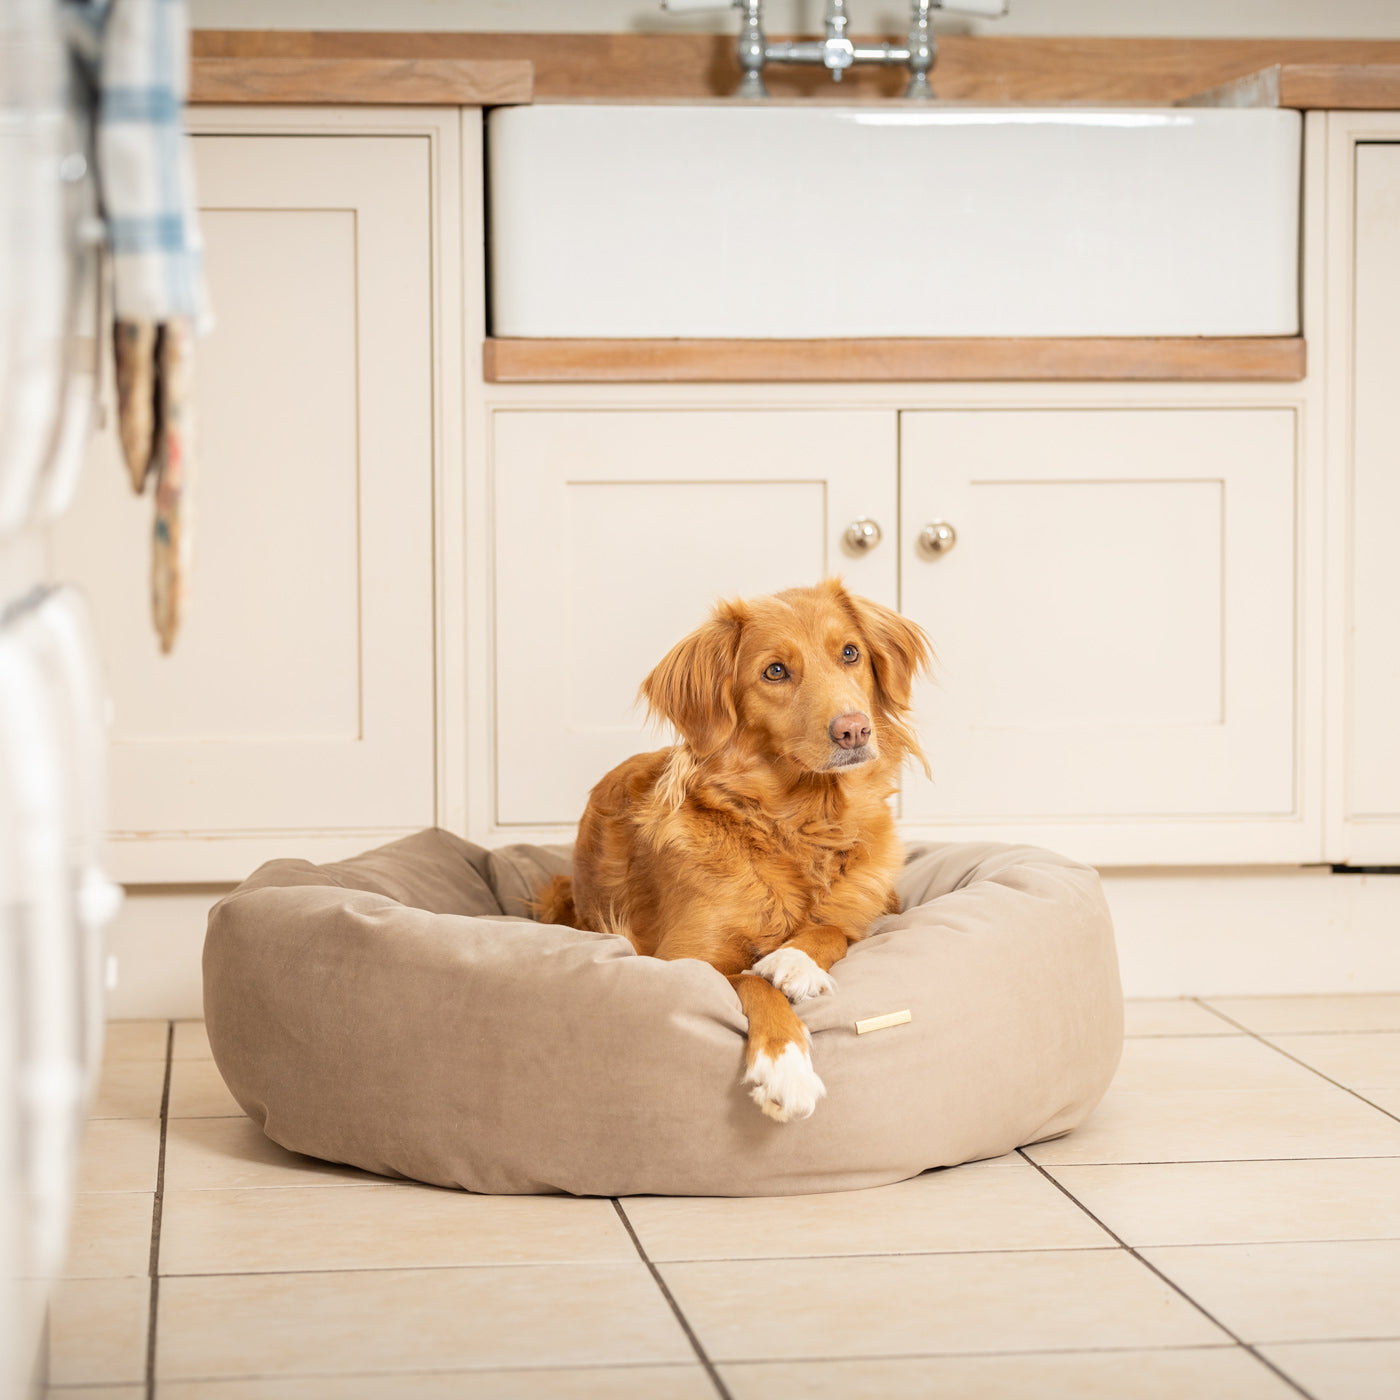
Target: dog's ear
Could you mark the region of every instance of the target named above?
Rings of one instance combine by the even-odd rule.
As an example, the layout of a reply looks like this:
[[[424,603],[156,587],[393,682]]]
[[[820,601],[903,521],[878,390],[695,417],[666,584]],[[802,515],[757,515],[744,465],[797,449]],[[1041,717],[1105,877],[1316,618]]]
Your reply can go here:
[[[707,622],[676,645],[642,682],[640,692],[652,712],[673,724],[693,751],[701,757],[714,753],[731,738],[738,724],[734,695],[735,668],[744,615],[736,604],[721,604]]]

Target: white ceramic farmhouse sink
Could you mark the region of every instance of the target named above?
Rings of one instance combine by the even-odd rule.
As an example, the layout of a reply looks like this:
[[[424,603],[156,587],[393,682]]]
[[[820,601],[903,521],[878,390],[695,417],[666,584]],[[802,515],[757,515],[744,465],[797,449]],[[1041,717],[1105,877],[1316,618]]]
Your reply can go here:
[[[1297,333],[1300,114],[1276,109],[1138,109],[831,106],[715,103],[703,105],[539,105],[495,110],[488,119],[493,334],[528,337],[1166,336],[1287,335]]]

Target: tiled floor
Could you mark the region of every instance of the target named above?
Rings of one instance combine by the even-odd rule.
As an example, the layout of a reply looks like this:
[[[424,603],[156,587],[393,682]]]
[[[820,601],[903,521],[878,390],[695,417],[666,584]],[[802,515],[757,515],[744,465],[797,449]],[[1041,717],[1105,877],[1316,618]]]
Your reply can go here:
[[[1400,1395],[1400,995],[1131,1003],[1124,1064],[1109,1096],[1083,1129],[1035,1148],[871,1191],[782,1199],[483,1197],[391,1181],[293,1156],[264,1139],[226,1094],[197,1023],[115,1023],[88,1137],[68,1273],[51,1318],[51,1395],[110,1400],[495,1400],[648,1400],[987,1397],[1254,1400],[1391,1400]]]

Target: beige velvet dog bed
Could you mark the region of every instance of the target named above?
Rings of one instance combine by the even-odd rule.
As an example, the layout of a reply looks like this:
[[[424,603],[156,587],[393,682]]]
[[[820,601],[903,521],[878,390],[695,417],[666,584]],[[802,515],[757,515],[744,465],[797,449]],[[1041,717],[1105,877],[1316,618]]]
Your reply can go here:
[[[839,990],[799,1006],[828,1095],[807,1120],[778,1125],[762,1116],[741,1085],[745,1023],[729,983],[705,963],[638,957],[623,938],[530,922],[524,903],[545,876],[568,870],[568,848],[511,847],[489,852],[432,829],[334,866],[284,859],[267,864],[212,910],[204,952],[205,1013],[215,1062],[238,1102],[271,1139],[292,1150],[378,1173],[490,1193],[773,1195],[868,1187],[1006,1151],[1074,1128],[1102,1097],[1121,1055],[1122,1003],[1110,917],[1094,870],[1032,847],[959,844],[912,847],[899,884],[903,913],[885,918],[832,969]],[[858,1034],[855,1023],[906,1010],[908,1023]]]

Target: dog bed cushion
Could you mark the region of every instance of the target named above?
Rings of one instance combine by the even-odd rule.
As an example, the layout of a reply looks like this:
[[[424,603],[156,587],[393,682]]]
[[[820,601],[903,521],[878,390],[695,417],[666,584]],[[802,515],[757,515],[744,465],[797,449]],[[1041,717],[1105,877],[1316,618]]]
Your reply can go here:
[[[205,1015],[215,1062],[237,1101],[270,1138],[290,1150],[384,1174],[491,1193],[774,1195],[873,1187],[1058,1135],[1081,1123],[1106,1090],[1122,1050],[1122,1002],[1111,922],[1096,872],[1058,855],[1027,847],[956,843],[910,847],[899,883],[902,913],[886,917],[832,969],[838,990],[799,1005],[828,1094],[810,1119],[778,1125],[761,1115],[742,1086],[745,1022],[730,984],[704,962],[639,957],[623,937],[532,922],[526,902],[546,877],[569,870],[569,848],[514,846],[488,852],[435,828],[335,865],[283,859],[266,864],[211,911],[204,953]],[[908,1021],[860,1034],[855,1023],[907,1011]]]

